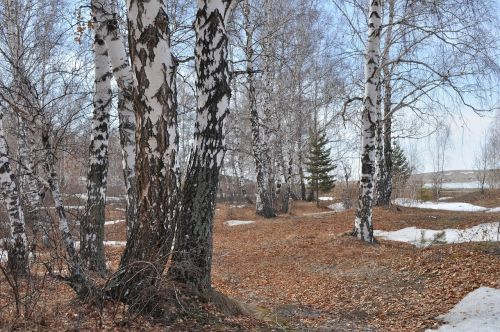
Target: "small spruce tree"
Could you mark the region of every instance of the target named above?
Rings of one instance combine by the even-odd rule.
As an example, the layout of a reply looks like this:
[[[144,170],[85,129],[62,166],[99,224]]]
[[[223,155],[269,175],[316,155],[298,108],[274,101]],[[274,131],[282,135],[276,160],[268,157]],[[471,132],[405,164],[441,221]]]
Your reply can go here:
[[[398,143],[397,141],[393,141],[392,166],[392,170],[393,174],[394,184],[397,189],[402,189],[406,184],[406,183],[412,174],[413,170],[408,161],[404,151]]]
[[[335,181],[334,177],[330,173],[337,168],[331,159],[330,154],[330,148],[327,147],[328,142],[326,132],[324,129],[319,129],[310,131],[309,150],[307,156],[306,164],[308,175],[306,177],[309,183],[310,188],[315,194],[317,206],[319,206],[319,192],[327,192],[333,188]]]

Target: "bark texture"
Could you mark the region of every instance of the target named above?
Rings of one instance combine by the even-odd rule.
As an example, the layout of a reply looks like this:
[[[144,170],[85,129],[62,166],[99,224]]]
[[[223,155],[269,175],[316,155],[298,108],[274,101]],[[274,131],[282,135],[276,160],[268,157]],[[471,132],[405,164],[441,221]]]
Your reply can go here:
[[[384,50],[381,61],[383,76],[383,98],[384,116],[381,126],[383,125],[381,141],[382,147],[382,154],[379,160],[379,171],[377,185],[377,205],[389,207],[392,193],[392,106],[392,82],[391,67],[387,64],[392,43],[393,33],[393,25],[395,13],[395,0],[388,0],[389,8],[388,7],[389,14],[387,28],[384,43]]]
[[[32,154],[33,152],[30,147],[26,121],[20,116],[18,116],[18,134],[19,178],[19,187],[28,208],[26,215],[34,221],[34,234],[41,236],[44,246],[50,246],[50,240],[48,234],[50,227],[49,221],[48,219],[41,209],[41,205],[40,190],[32,160]]]
[[[105,28],[103,28],[103,36],[107,49],[113,75],[117,83],[119,89],[118,98],[118,110],[120,141],[122,149],[122,156],[124,179],[127,195],[127,237],[129,237],[137,216],[137,200],[135,168],[136,141],[135,139],[136,121],[133,106],[133,96],[134,82],[133,75],[125,47],[124,41],[118,25],[118,17],[116,1],[112,0],[104,0],[104,9],[106,9],[102,14],[102,20],[105,24]]]
[[[177,160],[178,148],[177,113],[175,95],[175,66],[170,50],[170,34],[168,28],[169,20],[163,0],[152,0],[147,2],[137,1],[128,1],[130,51],[136,84],[133,92],[134,108],[136,113],[137,127],[136,135],[137,145],[136,167],[138,207],[137,219],[127,243],[120,265],[120,271],[117,276],[118,286],[117,290],[121,292],[121,297],[135,296],[142,290],[158,282],[171,252],[179,203],[179,186],[180,170]]]
[[[247,68],[247,90],[250,115],[252,138],[252,149],[256,167],[257,198],[256,201],[256,212],[266,218],[271,218],[275,216],[271,191],[269,184],[268,167],[267,162],[269,161],[265,152],[265,143],[261,133],[261,129],[256,100],[256,92],[254,78],[254,68],[253,63],[254,59],[253,40],[253,32],[250,21],[250,8],[249,1],[247,0],[243,4],[244,26],[246,37],[246,48],[245,48]]]
[[[228,40],[226,28],[228,20],[232,10],[233,1],[223,0],[198,0],[198,9],[195,22],[196,40],[195,55],[197,79],[196,87],[197,93],[197,118],[195,126],[194,145],[191,153],[185,181],[182,191],[182,206],[179,218],[179,230],[176,242],[170,273],[173,278],[197,290],[203,291],[211,289],[211,273],[213,242],[212,238],[214,209],[220,171],[225,153],[225,134],[224,125],[229,113],[230,88],[227,58],[228,54],[227,48]]]
[[[93,111],[91,138],[89,150],[89,165],[87,179],[87,197],[86,214],[82,221],[80,231],[80,257],[83,265],[93,271],[104,272],[106,268],[104,250],[104,232],[106,197],[107,174],[108,166],[109,113],[112,101],[111,84],[111,75],[107,49],[103,38],[104,26],[103,17],[99,15],[102,5],[98,0],[93,0],[92,5],[95,26],[94,45],[94,55],[95,71]]]
[[[376,140],[377,106],[380,101],[377,92],[380,80],[379,67],[380,49],[381,9],[380,0],[369,0],[369,4],[368,39],[366,47],[365,62],[365,88],[363,104],[362,125],[362,136],[361,175],[359,191],[359,201],[355,219],[353,234],[362,240],[370,243],[373,242],[372,207],[373,205],[374,177],[376,162]]]
[[[22,274],[26,272],[27,264],[27,239],[25,231],[25,222],[23,212],[21,208],[20,199],[15,177],[11,169],[10,160],[8,153],[8,148],[3,127],[3,113],[0,113],[0,184],[3,198],[5,202],[10,224],[10,237],[8,247],[8,265],[11,270]]]
[[[66,215],[60,187],[57,172],[55,166],[54,153],[50,137],[49,124],[44,124],[45,128],[42,133],[42,145],[44,149],[44,164],[48,177],[48,183],[54,202],[55,208],[59,222],[59,228],[71,266],[78,266],[77,261],[78,261],[76,253],[75,244],[71,233]]]

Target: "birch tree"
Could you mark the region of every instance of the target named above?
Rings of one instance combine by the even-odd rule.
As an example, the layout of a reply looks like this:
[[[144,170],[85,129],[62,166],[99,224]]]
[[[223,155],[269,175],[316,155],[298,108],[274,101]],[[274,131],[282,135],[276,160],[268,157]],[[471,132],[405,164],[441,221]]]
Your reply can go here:
[[[92,121],[91,140],[89,151],[89,165],[87,179],[87,199],[86,214],[81,223],[80,234],[80,254],[82,262],[86,267],[92,270],[102,272],[106,269],[104,250],[104,232],[108,162],[109,116],[112,101],[111,90],[111,75],[107,49],[104,40],[104,26],[103,17],[99,13],[105,10],[98,0],[91,1],[93,13],[93,19],[95,23],[94,46],[95,75],[94,92],[94,108]]]
[[[265,139],[262,137],[260,119],[257,107],[256,92],[254,77],[254,70],[253,27],[251,26],[250,15],[251,6],[248,0],[244,0],[243,7],[244,24],[243,28],[245,32],[246,42],[245,51],[247,66],[247,83],[248,105],[250,113],[250,117],[252,137],[252,148],[255,161],[255,166],[257,191],[256,212],[267,218],[275,217],[275,212],[273,206],[273,202],[270,185],[269,172],[269,164],[270,160],[266,150]]]
[[[2,196],[6,206],[10,224],[10,235],[8,249],[8,262],[10,270],[23,274],[26,272],[28,262],[27,237],[26,238],[24,215],[21,207],[18,188],[16,182],[15,176],[12,171],[9,159],[8,149],[3,126],[3,113],[0,113],[0,183]]]
[[[136,135],[137,141],[136,169],[138,206],[137,219],[127,243],[120,265],[120,270],[113,285],[125,298],[134,297],[144,288],[157,282],[164,268],[171,251],[179,205],[179,189],[180,173],[177,159],[178,147],[177,114],[175,79],[175,64],[171,53],[170,42],[169,21],[164,0],[154,0],[147,2],[128,2],[129,38],[133,72],[135,76],[135,83],[133,91],[134,108],[137,121]]]
[[[368,39],[366,44],[365,65],[365,89],[363,102],[362,125],[362,136],[361,175],[359,191],[359,200],[355,220],[353,234],[362,240],[370,243],[373,242],[372,208],[373,202],[374,178],[375,168],[377,108],[380,101],[377,94],[380,78],[379,68],[380,52],[381,5],[379,0],[369,0],[368,19]]]
[[[136,148],[135,135],[136,123],[133,105],[133,90],[134,86],[133,75],[125,47],[124,41],[118,25],[119,20],[118,8],[115,0],[103,0],[101,6],[95,8],[101,16],[100,24],[103,31],[103,38],[105,42],[109,59],[114,77],[119,89],[118,98],[118,109],[120,140],[122,151],[123,168],[125,187],[127,194],[127,236],[129,237],[137,216],[137,198],[136,193],[135,160]]]
[[[225,125],[229,112],[229,102],[231,93],[228,68],[228,42],[227,27],[235,2],[231,0],[198,0],[195,25],[196,38],[195,57],[197,81],[196,88],[198,105],[193,147],[191,153],[185,181],[182,188],[182,198],[178,229],[170,274],[175,279],[197,290],[206,291],[211,289],[211,274],[213,243],[213,221],[219,176],[225,152]]]

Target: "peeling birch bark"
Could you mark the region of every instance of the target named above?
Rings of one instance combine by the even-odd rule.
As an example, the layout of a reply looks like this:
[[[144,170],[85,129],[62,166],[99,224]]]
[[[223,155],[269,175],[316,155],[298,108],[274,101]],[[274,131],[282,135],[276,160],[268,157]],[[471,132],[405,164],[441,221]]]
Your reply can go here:
[[[175,65],[170,49],[170,33],[168,29],[169,20],[164,2],[160,0],[153,0],[146,2],[128,1],[129,35],[131,56],[135,82],[133,93],[134,109],[136,113],[137,127],[136,133],[137,145],[136,167],[138,208],[137,219],[127,243],[120,265],[121,269],[111,286],[123,297],[133,297],[144,288],[159,281],[171,252],[179,206],[180,169],[177,158],[179,142],[177,124],[177,110],[175,76]]]

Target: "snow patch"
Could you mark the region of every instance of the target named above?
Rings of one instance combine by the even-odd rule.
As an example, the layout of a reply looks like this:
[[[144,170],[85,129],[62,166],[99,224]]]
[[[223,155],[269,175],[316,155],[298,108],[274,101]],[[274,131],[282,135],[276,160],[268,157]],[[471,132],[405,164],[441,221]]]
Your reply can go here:
[[[448,200],[454,198],[452,197],[442,197],[437,200],[439,201],[443,201]]]
[[[492,208],[487,211],[487,213],[496,213],[500,212],[500,207],[495,207],[497,208]]]
[[[244,208],[247,206],[245,205],[231,205],[228,207],[233,208]]]
[[[8,260],[8,252],[5,250],[0,250],[0,263],[6,263]]]
[[[123,219],[121,219],[119,220],[105,221],[105,226],[109,225],[113,225],[127,221]]]
[[[334,197],[328,196],[324,196],[317,198],[321,201],[331,201],[335,199]]]
[[[235,220],[230,220],[225,222],[225,224],[229,226],[234,226],[250,224],[256,223],[253,221]]]
[[[436,330],[426,330],[426,332],[431,331],[439,331],[444,332],[449,331],[460,332],[473,331],[492,332],[499,331],[500,323],[500,289],[496,289],[487,287],[481,287],[466,295],[454,308],[447,313],[436,318],[440,319],[447,323],[441,326]]]
[[[461,230],[457,229],[449,229],[439,230],[421,229],[414,227],[410,227],[398,230],[399,231],[390,231],[374,230],[374,236],[393,241],[404,242],[412,244],[418,247],[426,247],[435,244],[466,243],[467,242],[496,242],[500,241],[500,223],[498,222],[482,224]]]
[[[329,205],[328,208],[337,212],[341,212],[346,210],[343,203],[334,203],[336,204]]]
[[[303,214],[303,216],[312,216],[319,215],[332,214],[336,212],[337,211],[327,211],[325,212],[309,213]]]
[[[481,186],[479,181],[472,181],[470,182],[448,182],[442,183],[441,188],[444,189],[477,189],[481,187]],[[434,185],[432,183],[428,182],[423,185],[423,188],[427,188],[428,189],[433,188]]]
[[[417,208],[426,209],[443,210],[452,211],[459,211],[476,212],[487,211],[491,209],[466,203],[462,203],[434,202],[426,201],[426,202],[410,199],[398,198],[393,201],[393,203],[400,206]]]

